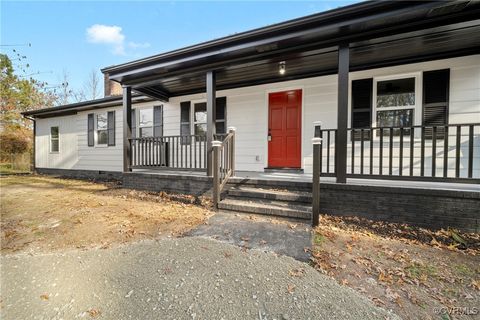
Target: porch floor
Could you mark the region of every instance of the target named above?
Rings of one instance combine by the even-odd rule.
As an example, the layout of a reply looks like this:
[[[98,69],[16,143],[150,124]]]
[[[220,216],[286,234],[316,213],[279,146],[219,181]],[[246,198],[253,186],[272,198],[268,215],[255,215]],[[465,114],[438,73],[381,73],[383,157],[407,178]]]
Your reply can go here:
[[[425,189],[448,190],[480,192],[480,185],[465,183],[437,182],[413,181],[374,179],[347,178],[347,184],[352,185],[377,186],[380,187],[395,187],[412,188]],[[236,171],[235,178],[246,179],[281,181],[310,182],[312,181],[312,174],[304,173],[270,172]],[[165,170],[165,169],[160,170],[136,169],[133,172],[164,175],[173,175],[206,177],[206,171]],[[321,183],[336,183],[335,177],[321,177]]]

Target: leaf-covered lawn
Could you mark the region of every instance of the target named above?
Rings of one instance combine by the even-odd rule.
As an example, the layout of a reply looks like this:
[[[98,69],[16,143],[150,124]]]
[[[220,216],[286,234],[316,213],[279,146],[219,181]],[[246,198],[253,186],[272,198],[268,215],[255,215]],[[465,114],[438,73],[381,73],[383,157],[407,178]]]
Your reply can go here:
[[[0,177],[1,233],[1,253],[20,251],[45,251],[73,247],[80,248],[92,246],[107,246],[132,240],[165,236],[176,236],[204,222],[213,213],[207,208],[209,204],[188,196],[173,196],[162,193],[151,193],[122,189],[116,185],[32,175],[33,176],[12,176]]]
[[[480,234],[464,234],[451,230],[443,230],[435,232],[406,225],[368,221],[364,219],[323,216],[320,225],[315,231],[313,251],[313,264],[320,271],[331,275],[340,283],[351,287],[367,296],[377,305],[393,310],[404,319],[473,319],[480,316]]]

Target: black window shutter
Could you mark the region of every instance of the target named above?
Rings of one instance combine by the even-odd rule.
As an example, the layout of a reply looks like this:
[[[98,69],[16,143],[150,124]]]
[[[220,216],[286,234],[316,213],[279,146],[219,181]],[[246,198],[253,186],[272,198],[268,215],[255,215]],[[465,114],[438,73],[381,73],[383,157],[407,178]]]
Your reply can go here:
[[[352,81],[352,111],[351,124],[352,128],[369,128],[371,124],[372,96],[373,94],[373,78],[357,80]]]
[[[94,146],[94,114],[92,113],[90,114],[88,114],[87,129],[87,138],[88,146]]]
[[[154,113],[153,118],[154,116],[153,125],[154,125],[153,132],[153,136],[155,137],[159,137],[163,136],[163,105],[159,105],[161,106],[155,106],[153,111]]]
[[[107,119],[108,137],[108,146],[115,146],[115,111],[109,111],[107,115]]]
[[[136,111],[137,110],[133,109],[131,111],[131,127],[132,133],[131,131],[132,138],[136,138]]]
[[[216,100],[216,134],[225,134],[227,126],[226,121],[226,111],[227,113],[226,106],[227,104],[226,97],[218,97]]]
[[[440,70],[428,71],[423,73],[423,125],[428,126],[440,126],[448,124],[449,89],[450,73],[450,69],[444,69]],[[425,134],[427,138],[432,138],[433,129],[426,127]],[[443,138],[444,128],[441,127],[437,129],[437,138]]]
[[[183,136],[190,136],[191,132],[190,113],[191,103],[190,101],[180,102],[181,111],[180,118],[180,135]],[[181,141],[182,144],[190,144],[190,138],[185,139],[184,137]]]

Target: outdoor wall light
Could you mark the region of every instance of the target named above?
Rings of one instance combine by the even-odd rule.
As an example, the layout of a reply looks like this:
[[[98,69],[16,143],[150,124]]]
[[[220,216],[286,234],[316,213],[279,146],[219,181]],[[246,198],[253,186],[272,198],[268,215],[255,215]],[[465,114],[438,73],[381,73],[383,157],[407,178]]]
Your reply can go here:
[[[286,71],[285,61],[283,61],[279,63],[279,73],[280,75],[284,75]]]

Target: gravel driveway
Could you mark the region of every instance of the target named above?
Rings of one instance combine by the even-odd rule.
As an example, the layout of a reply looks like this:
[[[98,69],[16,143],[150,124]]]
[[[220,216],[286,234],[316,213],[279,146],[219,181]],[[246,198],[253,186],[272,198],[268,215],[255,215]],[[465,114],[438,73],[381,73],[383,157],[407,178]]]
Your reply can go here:
[[[330,278],[319,273],[307,265],[288,257],[252,250],[245,252],[234,246],[205,238],[187,237],[188,238],[144,241],[106,249],[94,249],[86,251],[73,250],[35,256],[24,254],[1,256],[1,319],[8,319],[170,319],[395,319],[399,318],[377,307],[353,290],[338,285]]]

